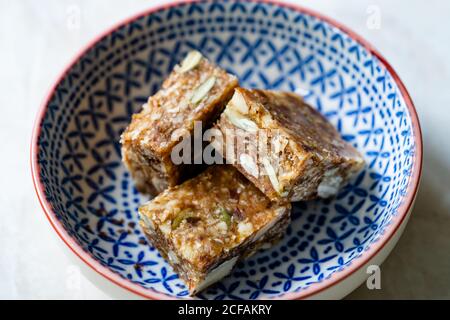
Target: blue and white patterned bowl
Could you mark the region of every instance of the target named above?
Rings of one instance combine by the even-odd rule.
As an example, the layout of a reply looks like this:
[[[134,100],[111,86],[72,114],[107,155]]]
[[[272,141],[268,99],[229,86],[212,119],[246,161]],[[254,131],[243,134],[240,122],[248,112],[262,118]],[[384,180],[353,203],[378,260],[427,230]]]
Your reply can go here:
[[[291,224],[283,241],[270,250],[261,252],[239,265],[232,275],[199,295],[201,299],[303,298],[308,297],[341,297],[364,280],[364,267],[371,263],[380,263],[389,252],[407,221],[420,177],[422,150],[420,127],[411,99],[395,72],[373,48],[351,31],[331,20],[303,8],[279,3],[226,1],[220,2],[179,3],[150,10],[119,25],[88,46],[63,73],[45,100],[37,119],[31,149],[33,178],[39,198],[46,214],[58,234],[83,261],[111,281],[141,296],[152,298],[187,297],[186,287],[155,249],[148,245],[137,223],[137,207],[146,199],[138,194],[120,159],[119,136],[129,121],[131,114],[139,109],[148,96],[155,92],[174,65],[191,49],[198,49],[210,59],[238,76],[243,86],[298,91],[337,127],[344,138],[358,148],[365,156],[367,167],[332,200],[294,203]]]

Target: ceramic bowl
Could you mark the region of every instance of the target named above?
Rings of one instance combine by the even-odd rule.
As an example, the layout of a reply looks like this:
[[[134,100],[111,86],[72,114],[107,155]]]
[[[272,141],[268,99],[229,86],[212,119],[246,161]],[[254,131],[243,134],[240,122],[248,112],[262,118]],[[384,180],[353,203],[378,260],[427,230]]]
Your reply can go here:
[[[319,298],[341,298],[365,280],[368,264],[380,264],[393,247],[405,225],[415,196],[421,171],[422,145],[419,123],[412,101],[398,76],[382,56],[364,40],[337,22],[301,7],[272,2],[243,2],[225,1],[179,3],[151,9],[122,23],[102,35],[81,52],[56,81],[38,114],[31,147],[32,172],[37,193],[43,208],[54,229],[75,254],[94,270],[116,284],[138,295],[148,298],[188,298],[186,287],[155,249],[148,244],[138,225],[137,208],[146,198],[137,193],[129,174],[121,163],[119,137],[133,114],[160,85],[173,67],[190,49],[197,49],[213,61],[239,77],[242,86],[294,91],[302,95],[337,127],[343,138],[360,150],[368,165],[334,199],[294,203],[292,214],[292,223],[281,243],[240,263],[232,275],[197,296],[204,299]]]

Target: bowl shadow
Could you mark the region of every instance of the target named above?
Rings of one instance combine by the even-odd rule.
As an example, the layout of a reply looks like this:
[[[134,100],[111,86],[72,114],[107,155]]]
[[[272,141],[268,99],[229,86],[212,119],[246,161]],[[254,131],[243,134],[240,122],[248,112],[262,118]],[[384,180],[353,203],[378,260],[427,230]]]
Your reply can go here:
[[[369,290],[364,283],[345,299],[450,299],[450,242],[448,236],[448,230],[450,230],[450,198],[445,190],[450,187],[438,182],[450,182],[449,164],[445,163],[426,149],[424,155],[422,180],[411,217],[403,235],[389,257],[381,267],[381,290]]]

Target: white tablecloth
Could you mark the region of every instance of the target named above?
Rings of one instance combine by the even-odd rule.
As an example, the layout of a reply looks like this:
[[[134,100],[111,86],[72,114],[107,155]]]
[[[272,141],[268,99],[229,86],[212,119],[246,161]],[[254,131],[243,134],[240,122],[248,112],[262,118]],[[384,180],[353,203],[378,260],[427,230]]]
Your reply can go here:
[[[0,298],[84,298],[112,298],[109,293],[103,292],[78,273],[78,268],[64,252],[62,243],[51,228],[40,208],[32,186],[29,164],[29,144],[34,117],[47,90],[58,74],[79,49],[100,32],[119,21],[152,5],[168,1],[54,0],[0,1],[0,140],[2,144],[0,162]],[[411,220],[399,243],[382,267],[382,290],[369,291],[364,285],[351,294],[349,298],[450,298],[450,71],[450,2],[438,0],[417,1],[359,0],[338,1],[326,0],[296,1],[330,16],[347,25],[370,41],[390,61],[409,89],[417,108],[423,128],[425,152],[422,184]],[[379,13],[381,17],[379,27],[370,19]]]

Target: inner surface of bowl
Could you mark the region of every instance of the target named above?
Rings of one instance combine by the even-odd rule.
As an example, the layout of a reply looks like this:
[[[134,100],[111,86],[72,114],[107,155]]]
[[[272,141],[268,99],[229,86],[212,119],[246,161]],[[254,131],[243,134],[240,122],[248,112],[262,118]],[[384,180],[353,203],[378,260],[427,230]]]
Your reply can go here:
[[[47,201],[66,230],[88,254],[102,265],[136,286],[147,288],[150,296],[155,292],[182,298],[188,294],[186,287],[155,249],[149,246],[138,224],[137,207],[147,199],[136,192],[129,174],[121,163],[119,137],[129,121],[132,113],[138,111],[150,95],[155,92],[176,63],[191,49],[197,49],[211,60],[238,76],[242,86],[294,91],[302,95],[337,127],[344,138],[361,151],[367,161],[367,167],[332,199],[297,203],[293,204],[292,223],[281,243],[240,263],[232,275],[199,295],[200,298],[231,299],[271,298],[302,291],[345,269],[382,237],[385,229],[394,220],[407,192],[414,160],[414,134],[409,111],[396,83],[383,63],[347,34],[326,22],[304,12],[274,4],[222,2],[210,3],[180,4],[148,13],[122,26],[97,42],[75,63],[57,86],[40,123],[37,149],[39,178]]]

